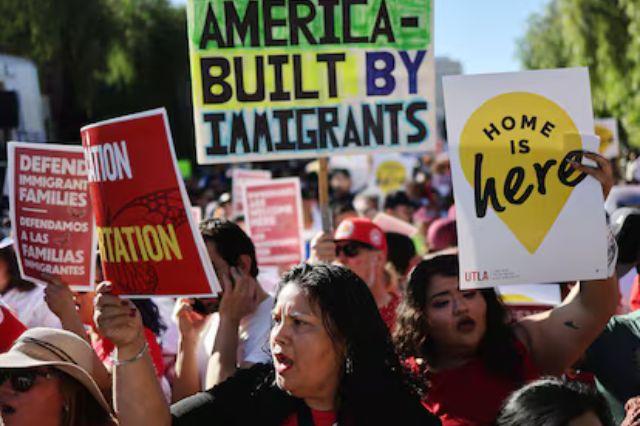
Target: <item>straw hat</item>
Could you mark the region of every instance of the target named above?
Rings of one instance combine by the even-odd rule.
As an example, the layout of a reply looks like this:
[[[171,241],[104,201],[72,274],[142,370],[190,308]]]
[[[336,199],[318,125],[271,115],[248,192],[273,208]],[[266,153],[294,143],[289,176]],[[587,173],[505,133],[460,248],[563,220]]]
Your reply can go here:
[[[46,366],[55,368],[67,374],[83,385],[106,412],[113,414],[113,412],[92,376],[94,357],[93,351],[87,342],[73,333],[63,330],[39,327],[30,329],[24,332],[7,353],[0,354],[0,368],[33,368]]]

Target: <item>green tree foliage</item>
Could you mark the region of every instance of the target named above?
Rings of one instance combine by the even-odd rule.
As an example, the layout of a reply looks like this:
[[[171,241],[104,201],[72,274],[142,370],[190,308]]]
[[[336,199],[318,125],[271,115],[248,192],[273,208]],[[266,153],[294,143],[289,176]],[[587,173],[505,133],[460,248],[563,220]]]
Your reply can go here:
[[[30,58],[37,64],[41,79],[42,92],[50,96],[55,138],[64,141],[78,141],[80,127],[90,122],[147,109],[164,106],[168,109],[178,156],[193,156],[193,131],[189,84],[188,49],[186,34],[186,14],[183,8],[175,7],[165,0],[3,0],[0,3],[0,52]]]
[[[637,0],[551,0],[543,14],[530,17],[526,35],[520,40],[519,51],[520,59],[526,68],[536,69],[575,66],[589,66],[591,80],[594,109],[597,116],[617,116],[628,136],[628,141],[633,145],[640,147],[640,4]]]

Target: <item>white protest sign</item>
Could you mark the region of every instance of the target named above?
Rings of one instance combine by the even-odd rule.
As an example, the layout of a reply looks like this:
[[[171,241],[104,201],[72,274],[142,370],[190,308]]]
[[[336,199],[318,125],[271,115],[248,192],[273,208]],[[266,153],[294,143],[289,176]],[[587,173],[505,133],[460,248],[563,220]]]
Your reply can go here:
[[[188,28],[197,157],[200,164],[265,161],[388,151],[422,151],[433,146],[436,138],[434,53],[433,46],[433,0],[335,1],[276,2],[201,0],[188,0],[187,5]]]
[[[500,285],[604,278],[607,273],[607,247],[606,228],[601,187],[597,181],[572,169],[568,163],[572,160],[580,161],[579,150],[597,150],[597,137],[579,137],[593,133],[594,126],[587,68],[560,69],[514,73],[444,77],[444,90],[460,250],[460,288],[479,288]]]
[[[417,158],[411,156],[403,155],[399,153],[389,153],[385,154],[377,154],[373,156],[373,170],[372,183],[379,188],[384,193],[388,193],[397,190],[404,189],[406,183],[412,179],[412,174],[417,162]]]
[[[608,159],[612,159],[617,158],[620,154],[620,144],[618,130],[618,124],[616,118],[595,118],[595,132],[600,138],[600,145],[598,151],[601,155]]]
[[[386,233],[392,232],[401,234],[411,238],[419,232],[418,228],[407,222],[392,216],[383,212],[378,212],[372,221],[377,225]]]

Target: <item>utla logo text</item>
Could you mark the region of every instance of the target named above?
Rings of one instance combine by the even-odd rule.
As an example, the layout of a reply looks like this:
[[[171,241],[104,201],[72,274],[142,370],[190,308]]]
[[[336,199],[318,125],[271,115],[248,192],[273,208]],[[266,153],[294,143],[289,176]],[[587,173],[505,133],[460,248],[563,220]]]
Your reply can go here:
[[[472,281],[476,282],[481,281],[485,281],[489,279],[489,276],[488,271],[465,271],[464,276],[466,282]]]

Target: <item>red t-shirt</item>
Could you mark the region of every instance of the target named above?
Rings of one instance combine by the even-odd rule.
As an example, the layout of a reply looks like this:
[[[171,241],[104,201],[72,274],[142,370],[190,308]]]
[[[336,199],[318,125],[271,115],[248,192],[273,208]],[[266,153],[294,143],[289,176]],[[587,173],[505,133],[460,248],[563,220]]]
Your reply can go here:
[[[636,275],[631,289],[629,305],[631,310],[634,311],[640,309],[640,275]]]
[[[393,332],[397,316],[397,308],[400,302],[400,299],[398,295],[394,293],[389,293],[391,297],[390,301],[383,307],[379,308],[379,312],[383,320],[387,326],[390,332]]]
[[[333,411],[320,411],[311,409],[311,413],[313,421],[314,426],[334,426],[337,421],[337,414]],[[282,426],[299,426],[297,419],[297,414],[291,414],[282,424]]]
[[[440,418],[443,426],[485,426],[493,425],[505,399],[521,385],[515,381],[497,376],[488,371],[481,359],[477,358],[459,367],[438,372],[427,371],[419,366],[415,359],[409,358],[406,363],[413,372],[423,371],[429,383],[429,387],[423,405],[431,412]],[[522,369],[525,382],[537,379],[540,375],[524,345],[516,340],[516,349],[522,357]]]
[[[160,377],[164,374],[164,363],[162,355],[162,351],[153,332],[149,328],[144,328],[144,332],[145,338],[149,347],[149,353],[155,367],[157,376]],[[92,346],[98,357],[106,366],[111,366],[112,364],[110,357],[115,348],[112,342],[102,336],[92,342]]]
[[[15,341],[27,328],[4,306],[0,306],[0,354],[8,351]]]

